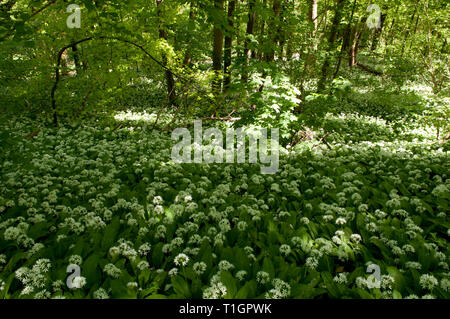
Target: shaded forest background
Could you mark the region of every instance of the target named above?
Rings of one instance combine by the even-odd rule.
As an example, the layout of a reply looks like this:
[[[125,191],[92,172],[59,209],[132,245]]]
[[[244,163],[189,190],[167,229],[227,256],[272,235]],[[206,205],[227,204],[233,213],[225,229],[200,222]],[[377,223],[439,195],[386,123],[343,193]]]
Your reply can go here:
[[[5,110],[18,113],[22,112],[54,122],[73,123],[110,114],[114,111],[137,107],[156,112],[158,118],[170,115],[171,119],[163,129],[186,125],[198,118],[216,121],[231,120],[239,123],[281,127],[285,144],[295,142],[304,127],[321,128],[325,114],[351,107],[363,112],[367,105],[373,114],[382,113],[384,108],[398,109],[397,116],[409,116],[415,112],[422,112],[429,103],[443,106],[428,111],[429,119],[443,132],[448,118],[448,104],[443,102],[448,94],[448,1],[375,1],[379,9],[379,23],[374,20],[378,12],[369,1],[322,0],[298,1],[279,0],[203,1],[156,0],[152,1],[79,1],[82,28],[68,28],[66,21],[71,13],[66,12],[69,1],[0,1],[0,52],[2,67],[0,71],[0,102]]]

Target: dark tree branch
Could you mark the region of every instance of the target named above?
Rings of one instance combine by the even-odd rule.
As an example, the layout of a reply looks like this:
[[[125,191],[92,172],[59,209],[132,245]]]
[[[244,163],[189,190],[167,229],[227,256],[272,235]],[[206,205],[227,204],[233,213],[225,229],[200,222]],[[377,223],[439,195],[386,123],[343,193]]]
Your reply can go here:
[[[40,13],[53,4],[57,2],[57,0],[53,0],[51,1],[50,1],[45,5],[36,11],[31,14],[30,17],[33,17]]]
[[[101,36],[96,38],[92,37],[88,37],[69,44],[64,47],[58,52],[57,59],[57,63],[55,73],[55,82],[52,88],[51,93],[51,105],[53,113],[53,121],[56,126],[58,125],[57,109],[56,104],[55,95],[60,79],[61,60],[64,52],[68,49],[79,44],[92,40],[112,40],[121,42],[129,44],[139,49],[147,55],[148,57],[165,70],[185,83],[189,83],[189,80],[183,76],[174,72],[160,61],[152,55],[142,46],[129,40],[124,39],[116,37]],[[215,106],[215,111],[223,100],[217,101],[208,97],[208,92],[206,92],[202,89],[196,89],[200,92],[204,93],[207,97]]]
[[[376,70],[366,65],[364,65],[358,62],[356,62],[356,65],[361,69],[368,72],[379,76],[383,75],[383,72],[379,71]]]

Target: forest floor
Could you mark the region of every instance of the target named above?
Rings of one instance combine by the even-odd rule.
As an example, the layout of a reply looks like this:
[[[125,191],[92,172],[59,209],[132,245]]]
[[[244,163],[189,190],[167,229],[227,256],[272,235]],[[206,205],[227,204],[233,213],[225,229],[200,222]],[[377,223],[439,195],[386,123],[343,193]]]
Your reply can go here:
[[[151,129],[154,118],[136,110],[117,114],[113,123],[89,123],[77,126],[48,127],[23,117],[6,119],[0,123],[1,152],[0,201],[0,298],[36,297],[153,298],[175,297],[212,298],[310,298],[319,297],[342,298],[450,298],[449,246],[450,224],[448,216],[450,196],[448,142],[444,144],[434,128],[424,126],[419,117],[407,117],[395,107],[382,116],[371,115],[351,108],[351,102],[363,98],[355,94],[345,99],[349,109],[327,114],[323,131],[313,133],[314,138],[299,142],[294,148],[281,150],[279,171],[272,175],[261,175],[259,164],[174,164],[170,158],[172,142],[170,134]],[[79,289],[69,289],[66,285],[68,264],[79,264],[82,278],[78,281]]]

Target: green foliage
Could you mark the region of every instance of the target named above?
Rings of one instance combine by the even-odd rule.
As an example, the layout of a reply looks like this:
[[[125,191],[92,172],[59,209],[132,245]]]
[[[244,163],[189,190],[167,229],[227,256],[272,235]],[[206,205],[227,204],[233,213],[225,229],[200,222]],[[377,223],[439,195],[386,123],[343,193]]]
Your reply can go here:
[[[343,144],[335,143],[333,150],[325,151],[319,148],[294,152],[280,157],[280,171],[274,175],[261,175],[258,164],[173,164],[170,159],[171,136],[150,131],[142,124],[129,131],[128,126],[114,131],[93,126],[45,128],[32,139],[22,140],[32,122],[23,119],[5,121],[1,129],[8,143],[3,152],[0,197],[0,257],[2,298],[59,297],[74,298],[312,298],[401,298],[418,296],[448,298],[448,223],[445,212],[449,210],[448,157],[435,145],[404,141],[374,145],[354,140]],[[70,289],[65,286],[67,266],[80,258],[81,275],[86,280],[81,289]],[[381,288],[369,288],[366,268],[368,263],[380,265]],[[352,127],[352,117],[342,117]],[[21,157],[16,157],[18,147],[24,151]],[[37,276],[35,281],[27,281],[28,276]]]
[[[82,28],[67,28],[67,1],[0,1],[0,298],[143,298],[449,298],[449,145],[448,52],[447,1],[378,1],[385,19],[381,30],[366,28],[368,0],[319,3],[319,17],[311,22],[312,1],[239,1],[232,16],[228,17],[229,0],[220,11],[213,2],[176,0],[154,1],[80,1]],[[174,164],[171,158],[171,128],[188,126],[199,117],[213,127],[280,128],[280,167],[276,175],[261,175],[259,164]],[[214,46],[213,35],[222,33],[231,43],[231,65],[225,68],[221,44]],[[66,286],[68,264],[77,264],[81,271],[75,290]],[[380,287],[371,288],[367,265],[378,264],[381,274]],[[59,126],[49,125],[56,116]],[[174,79],[174,91],[168,92]]]
[[[248,100],[252,106],[251,110],[242,113],[242,119],[234,124],[237,126],[252,124],[267,128],[276,127],[280,128],[280,136],[284,142],[288,140],[296,130],[298,130],[297,118],[294,114],[294,110],[300,102],[298,97],[300,93],[296,87],[290,84],[286,77],[269,77],[263,78],[257,75],[254,75],[248,85],[256,88],[251,91],[257,92],[249,95]],[[256,87],[264,86],[263,91],[257,91]]]

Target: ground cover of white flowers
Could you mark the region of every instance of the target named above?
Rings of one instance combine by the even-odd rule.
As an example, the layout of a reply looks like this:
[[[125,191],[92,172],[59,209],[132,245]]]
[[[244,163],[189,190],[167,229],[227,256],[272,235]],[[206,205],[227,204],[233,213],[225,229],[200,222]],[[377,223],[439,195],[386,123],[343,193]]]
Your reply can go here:
[[[0,298],[345,298],[450,298],[449,248],[450,222],[448,217],[450,193],[448,153],[418,135],[407,140],[382,141],[380,131],[367,140],[359,138],[357,143],[333,140],[331,149],[311,144],[281,155],[279,172],[272,175],[261,175],[259,164],[173,164],[170,159],[172,141],[169,134],[150,130],[145,124],[130,129],[126,124],[116,130],[94,125],[55,128],[42,127],[37,135],[28,135],[36,124],[24,119],[9,119],[1,124],[0,201]],[[67,268],[70,264],[79,266],[81,272],[74,280],[74,289],[67,288]],[[379,281],[366,272],[368,265],[379,266]]]

